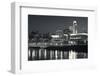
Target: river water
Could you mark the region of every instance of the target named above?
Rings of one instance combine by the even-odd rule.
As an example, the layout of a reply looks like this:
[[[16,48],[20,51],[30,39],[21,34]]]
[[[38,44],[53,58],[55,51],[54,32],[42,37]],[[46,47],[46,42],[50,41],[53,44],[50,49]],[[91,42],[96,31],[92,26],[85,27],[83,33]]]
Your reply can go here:
[[[67,59],[81,59],[88,58],[88,51],[87,46],[82,46],[84,45],[80,46],[72,46],[58,47],[59,46],[55,47],[49,47],[45,48],[35,47],[29,47],[28,52],[28,59],[29,61],[40,60],[52,60]]]

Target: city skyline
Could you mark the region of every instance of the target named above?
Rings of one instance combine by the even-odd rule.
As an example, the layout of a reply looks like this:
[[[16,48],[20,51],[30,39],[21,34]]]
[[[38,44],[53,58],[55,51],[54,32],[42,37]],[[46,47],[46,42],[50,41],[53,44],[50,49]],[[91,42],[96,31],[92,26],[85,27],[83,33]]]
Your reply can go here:
[[[82,32],[87,33],[88,29],[87,31],[88,27],[88,18],[86,17],[80,17],[66,16],[51,16],[37,15],[28,15],[28,32],[31,33],[33,31],[38,31],[42,33],[47,33],[48,32],[53,33],[57,30],[60,29],[64,29],[66,25],[67,28],[69,28],[69,26],[73,26],[73,21],[76,20],[78,25],[77,28],[78,32],[82,33],[84,33]]]
[[[28,43],[28,59],[29,61],[40,60],[50,60],[67,59],[73,59],[88,58],[88,27],[88,17],[84,17],[62,16],[51,16],[35,15],[28,15],[28,38],[29,36]]]

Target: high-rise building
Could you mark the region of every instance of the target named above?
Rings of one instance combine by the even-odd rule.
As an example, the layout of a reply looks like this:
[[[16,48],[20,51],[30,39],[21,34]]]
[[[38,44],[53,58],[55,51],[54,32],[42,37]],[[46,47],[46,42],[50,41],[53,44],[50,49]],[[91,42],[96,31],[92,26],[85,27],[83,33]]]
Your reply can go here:
[[[77,34],[77,21],[75,19],[73,22],[73,34]]]

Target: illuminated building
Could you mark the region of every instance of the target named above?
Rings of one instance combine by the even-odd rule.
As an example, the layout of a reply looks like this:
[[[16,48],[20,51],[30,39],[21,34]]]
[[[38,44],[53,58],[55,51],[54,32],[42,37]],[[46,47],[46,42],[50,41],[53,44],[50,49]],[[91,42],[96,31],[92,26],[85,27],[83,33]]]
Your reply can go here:
[[[77,34],[77,21],[75,19],[73,22],[73,34]]]

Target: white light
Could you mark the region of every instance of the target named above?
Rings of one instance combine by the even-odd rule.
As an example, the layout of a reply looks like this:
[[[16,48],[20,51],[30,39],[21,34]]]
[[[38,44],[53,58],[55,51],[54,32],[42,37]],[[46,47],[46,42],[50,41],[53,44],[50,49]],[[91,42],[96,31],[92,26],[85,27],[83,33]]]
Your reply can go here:
[[[51,35],[52,38],[59,38],[59,35]]]
[[[57,54],[57,50],[55,50],[55,54],[56,60],[58,58]]]

